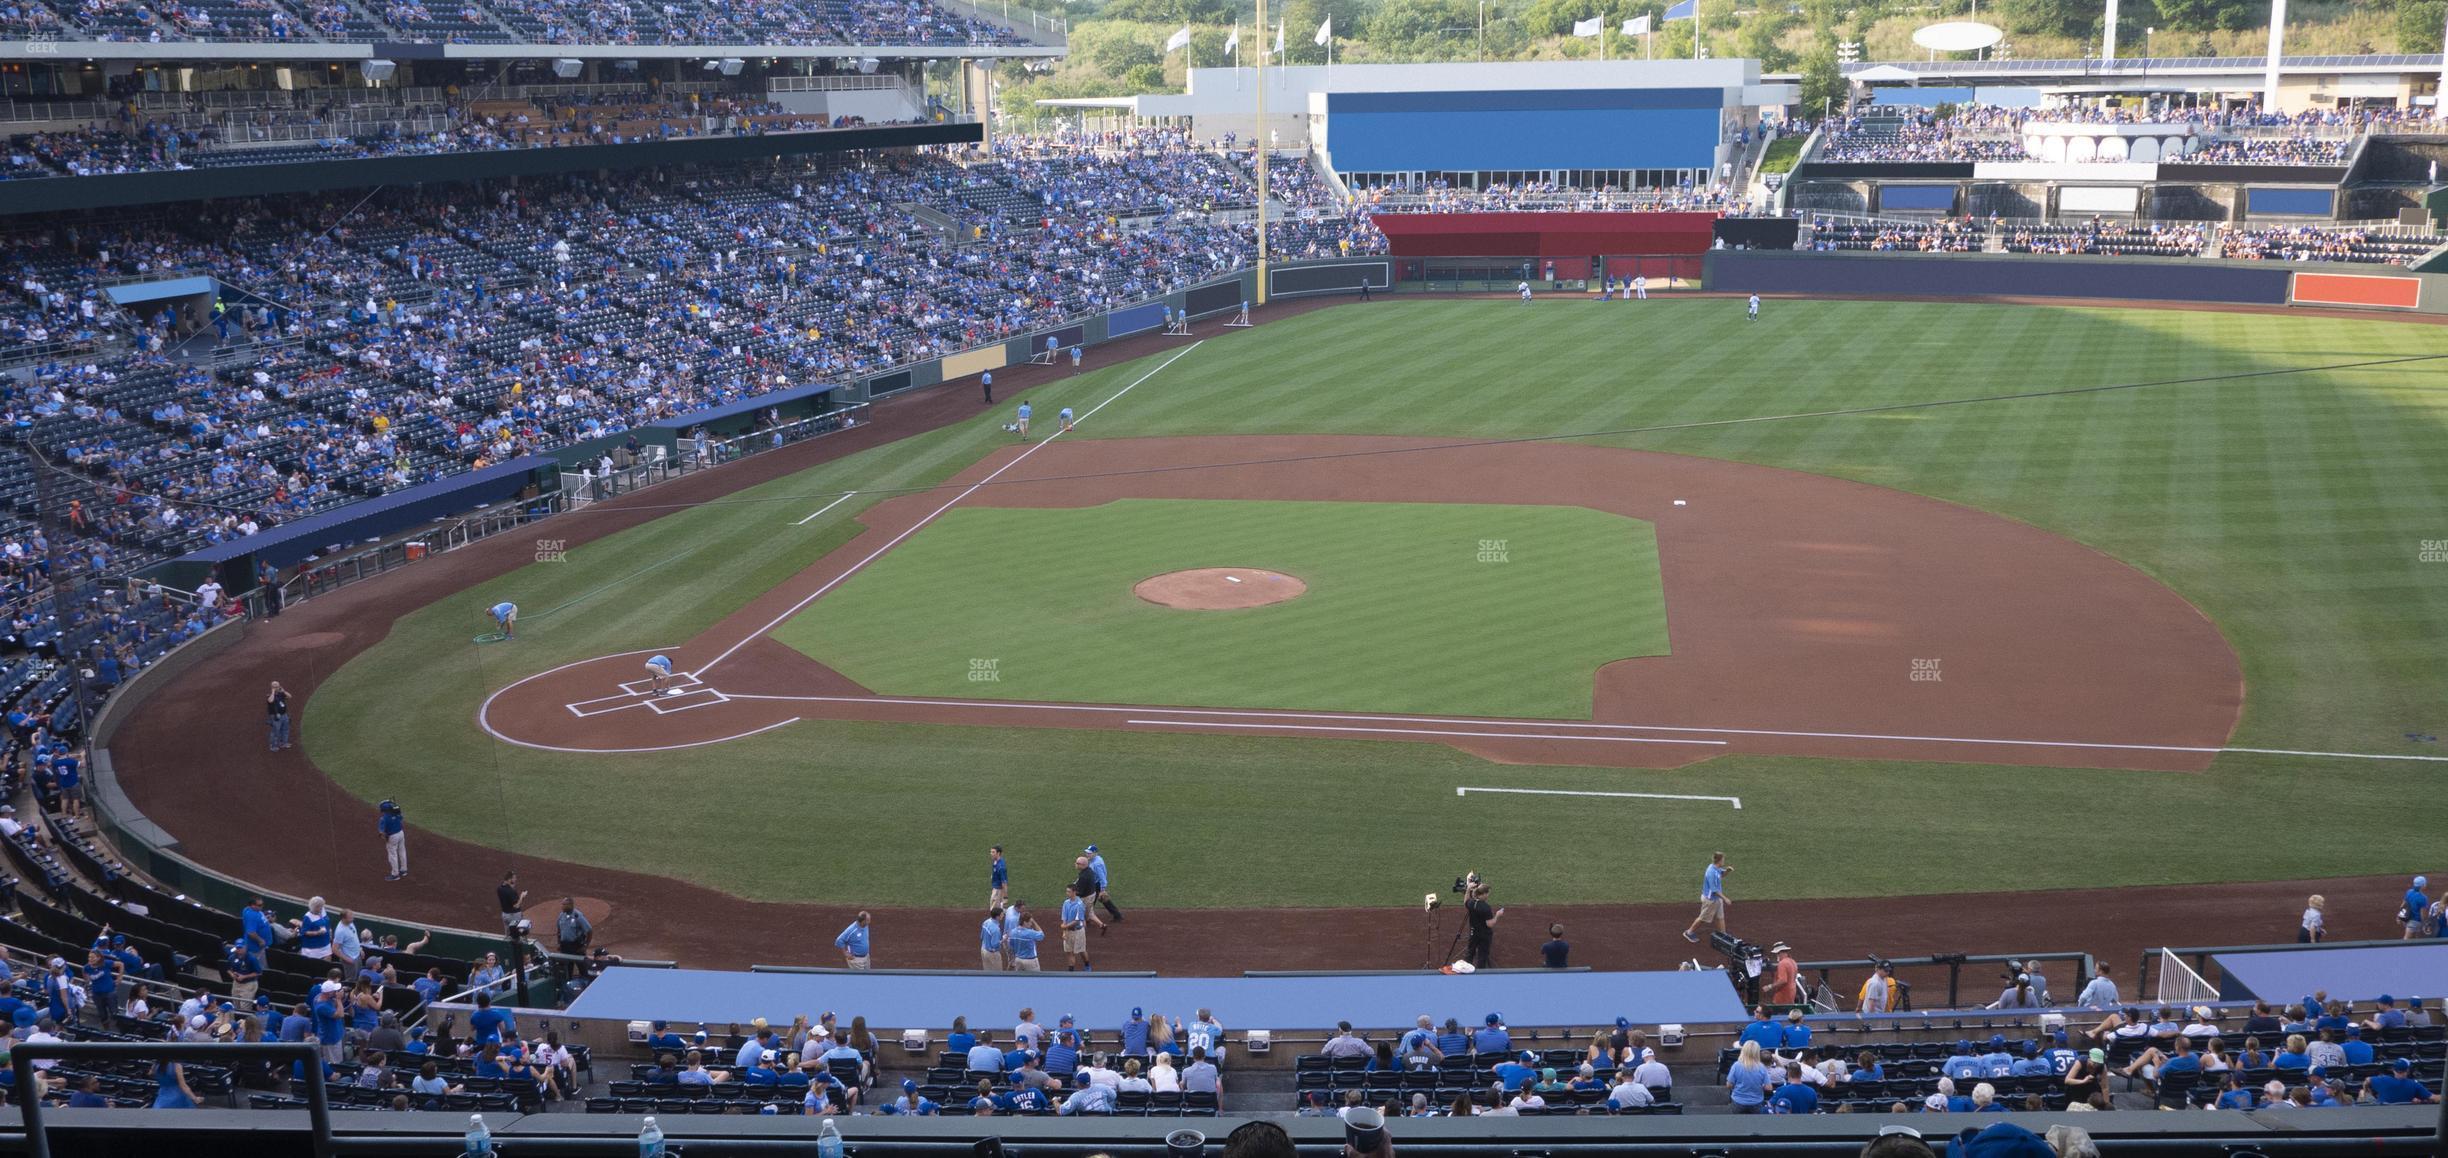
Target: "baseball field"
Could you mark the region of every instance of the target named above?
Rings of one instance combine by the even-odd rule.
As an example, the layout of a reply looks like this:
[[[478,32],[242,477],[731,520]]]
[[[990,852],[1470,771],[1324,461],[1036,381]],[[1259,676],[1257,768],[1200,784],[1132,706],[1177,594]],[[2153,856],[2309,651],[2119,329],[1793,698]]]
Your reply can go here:
[[[956,907],[982,901],[984,847],[1007,845],[1023,891],[1056,889],[1081,845],[1100,843],[1130,903],[1163,908],[1405,905],[1464,868],[1501,869],[1515,904],[1681,900],[1711,849],[1738,850],[1743,897],[1839,897],[2287,879],[2438,868],[2448,850],[2441,673],[2448,643],[2448,328],[2309,315],[1981,304],[1773,301],[1754,324],[1728,299],[1625,303],[1399,300],[1319,310],[1035,386],[1036,439],[1015,439],[1009,406],[656,517],[430,602],[319,683],[302,722],[306,756],[353,797],[400,799],[419,828],[492,849],[686,881],[753,901]],[[1138,585],[1177,572],[1207,572],[1201,597],[1253,606],[1168,606]],[[507,598],[523,609],[515,642],[477,645],[485,607]],[[664,651],[683,674],[669,697],[645,694],[643,659]]]

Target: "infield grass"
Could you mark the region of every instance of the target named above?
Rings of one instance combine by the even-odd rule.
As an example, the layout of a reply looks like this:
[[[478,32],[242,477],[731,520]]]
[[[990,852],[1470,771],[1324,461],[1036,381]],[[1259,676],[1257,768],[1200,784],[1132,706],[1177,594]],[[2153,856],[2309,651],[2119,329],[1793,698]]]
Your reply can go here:
[[[1711,848],[1738,850],[1745,898],[2053,888],[2435,870],[2448,861],[2448,765],[2225,755],[2204,775],[1745,757],[1663,772],[1497,766],[1425,744],[810,722],[694,753],[593,757],[518,750],[484,739],[470,721],[488,690],[567,660],[681,641],[846,540],[875,489],[941,482],[1003,443],[1001,407],[974,422],[875,450],[631,530],[414,612],[310,699],[302,738],[316,763],[365,800],[397,795],[422,825],[497,847],[689,879],[751,898],[971,905],[984,843],[1010,844],[1022,884],[1065,876],[1070,849],[1100,841],[1138,905],[1405,904],[1458,869],[1455,848],[1548,850],[1506,882],[1518,902],[1677,900]],[[1303,432],[1482,437],[1556,436],[1789,467],[1900,488],[2014,516],[2094,546],[2153,575],[2210,615],[2242,656],[2249,688],[2239,745],[2448,755],[2406,734],[2448,735],[2448,562],[2423,562],[2426,542],[2448,541],[2448,360],[2358,365],[2392,357],[2448,355],[2448,328],[2306,316],[1925,303],[1771,301],[1755,325],[1731,301],[1659,299],[1637,304],[1396,300],[1326,310],[1205,343],[1081,427],[1076,437]],[[522,625],[516,647],[467,643],[494,599],[546,609],[679,552],[690,560]],[[1741,795],[1745,805],[1453,795],[1459,784]],[[1109,367],[1031,391],[1038,409],[1095,406],[1155,364]],[[1844,415],[1828,411],[2142,383],[2134,389]],[[791,523],[853,487],[867,492],[802,528]],[[2098,839],[2121,823],[2143,839]]]
[[[1388,503],[1127,500],[1081,509],[962,508],[947,512],[775,631],[773,636],[882,694],[1055,701],[1563,718],[1591,715],[1595,669],[1613,660],[1668,652],[1654,531],[1646,522],[1579,507]],[[1208,567],[1258,567],[1297,577],[1307,591],[1284,602],[1226,612],[1160,607],[1133,594],[1138,581],[1167,572]]]

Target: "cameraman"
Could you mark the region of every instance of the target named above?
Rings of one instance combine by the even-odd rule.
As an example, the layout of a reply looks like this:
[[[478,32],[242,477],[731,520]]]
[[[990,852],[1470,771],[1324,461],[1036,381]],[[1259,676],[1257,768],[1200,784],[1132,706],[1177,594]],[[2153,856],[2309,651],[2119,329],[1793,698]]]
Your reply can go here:
[[[1487,899],[1490,886],[1482,880],[1470,884],[1464,908],[1468,926],[1468,941],[1465,958],[1475,968],[1491,968],[1493,927],[1502,917],[1504,909],[1492,908]]]

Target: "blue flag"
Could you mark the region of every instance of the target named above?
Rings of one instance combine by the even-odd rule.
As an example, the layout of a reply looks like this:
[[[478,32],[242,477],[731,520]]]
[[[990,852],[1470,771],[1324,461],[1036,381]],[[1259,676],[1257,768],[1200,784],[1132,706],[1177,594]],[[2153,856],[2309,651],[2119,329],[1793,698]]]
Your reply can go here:
[[[1663,15],[1663,22],[1694,19],[1696,15],[1696,0],[1682,0],[1682,2],[1669,7]]]

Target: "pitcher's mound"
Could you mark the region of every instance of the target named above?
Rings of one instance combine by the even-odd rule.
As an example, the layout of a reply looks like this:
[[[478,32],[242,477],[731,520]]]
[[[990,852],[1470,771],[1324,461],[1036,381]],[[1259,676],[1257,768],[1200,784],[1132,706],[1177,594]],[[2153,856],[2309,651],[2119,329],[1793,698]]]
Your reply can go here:
[[[1225,610],[1253,608],[1283,602],[1305,594],[1307,584],[1295,577],[1271,570],[1240,568],[1203,568],[1164,573],[1141,581],[1134,586],[1134,593],[1142,599],[1166,607],[1191,610]]]

